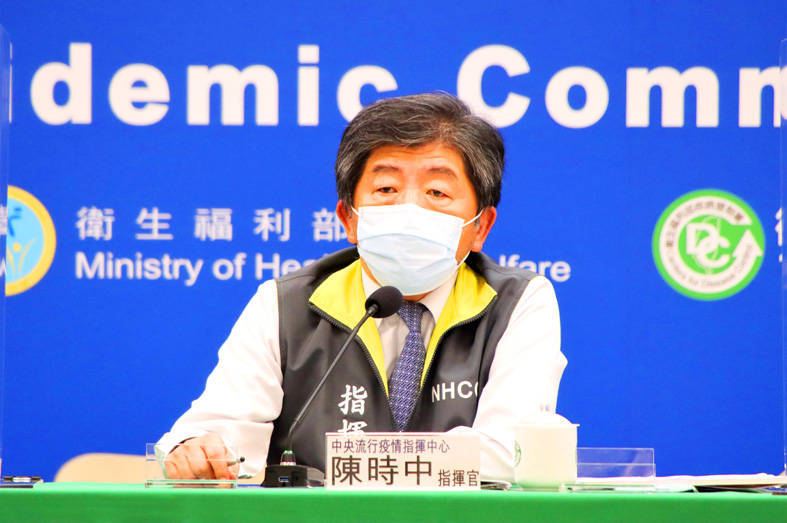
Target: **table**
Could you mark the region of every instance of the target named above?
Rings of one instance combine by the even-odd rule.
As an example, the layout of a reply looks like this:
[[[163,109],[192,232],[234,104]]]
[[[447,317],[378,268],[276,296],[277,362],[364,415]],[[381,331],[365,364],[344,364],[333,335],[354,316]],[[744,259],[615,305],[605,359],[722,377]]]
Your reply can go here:
[[[787,522],[787,496],[749,493],[625,493],[591,492],[575,493],[503,491],[444,492],[344,491],[328,491],[324,489],[266,489],[244,487],[226,490],[145,488],[142,484],[43,483],[32,489],[0,489],[0,523],[9,522],[61,523],[118,522],[174,523],[178,521],[220,523],[266,522],[293,523],[413,522],[418,523],[445,522],[552,522],[561,523],[602,522],[661,523],[684,522],[733,523],[770,523]]]

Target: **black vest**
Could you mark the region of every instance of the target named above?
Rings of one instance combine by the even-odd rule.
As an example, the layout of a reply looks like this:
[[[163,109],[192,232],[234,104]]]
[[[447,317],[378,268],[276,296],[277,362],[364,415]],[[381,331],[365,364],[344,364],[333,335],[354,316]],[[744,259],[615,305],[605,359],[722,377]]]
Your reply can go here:
[[[451,326],[443,333],[427,371],[420,396],[406,430],[410,432],[446,431],[457,426],[472,426],[479,398],[486,383],[497,344],[506,329],[512,312],[527,285],[536,274],[522,269],[501,267],[485,254],[471,253],[465,263],[497,293],[478,314]],[[341,347],[351,329],[334,318],[329,310],[320,309],[309,300],[316,289],[332,274],[346,267],[358,259],[356,248],[349,248],[325,257],[310,265],[277,280],[283,400],[280,416],[275,420],[267,462],[278,464],[291,423]],[[298,463],[325,470],[325,454],[324,433],[356,428],[369,432],[394,432],[392,415],[383,379],[362,341],[357,336],[341,359],[294,436],[294,452]],[[340,295],[329,308],[336,311],[345,306]]]

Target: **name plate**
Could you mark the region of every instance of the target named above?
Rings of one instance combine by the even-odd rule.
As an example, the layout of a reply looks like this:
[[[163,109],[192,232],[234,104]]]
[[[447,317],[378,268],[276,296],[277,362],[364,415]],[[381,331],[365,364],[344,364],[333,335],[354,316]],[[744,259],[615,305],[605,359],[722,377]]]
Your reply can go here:
[[[346,433],[326,433],[326,468],[325,487],[335,489],[379,489],[386,488],[421,489],[479,489],[481,484],[480,473],[480,442],[478,434],[454,433],[350,432]]]

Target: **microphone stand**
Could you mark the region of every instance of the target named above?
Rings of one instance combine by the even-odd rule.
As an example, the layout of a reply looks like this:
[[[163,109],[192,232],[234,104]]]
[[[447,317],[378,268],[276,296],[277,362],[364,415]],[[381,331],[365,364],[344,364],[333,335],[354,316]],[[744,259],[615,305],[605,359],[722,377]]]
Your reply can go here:
[[[366,320],[377,313],[380,307],[377,303],[372,303],[366,310],[365,314],[351,332],[327,370],[303,406],[294,419],[287,434],[285,449],[282,454],[279,465],[270,465],[266,467],[265,475],[262,485],[264,487],[291,487],[308,486],[309,467],[297,464],[293,450],[293,442],[294,432],[308,412],[315,399],[340,359]]]

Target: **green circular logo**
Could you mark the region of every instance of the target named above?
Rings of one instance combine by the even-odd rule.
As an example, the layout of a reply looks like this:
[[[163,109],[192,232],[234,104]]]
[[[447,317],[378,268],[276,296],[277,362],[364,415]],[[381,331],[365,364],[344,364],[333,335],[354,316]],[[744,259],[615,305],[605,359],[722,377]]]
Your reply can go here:
[[[765,240],[762,226],[757,216],[748,204],[733,194],[713,189],[704,189],[685,194],[673,202],[661,215],[653,233],[652,247],[655,264],[664,280],[679,293],[700,300],[716,300],[728,297],[742,290],[756,275],[761,265],[765,246]]]

